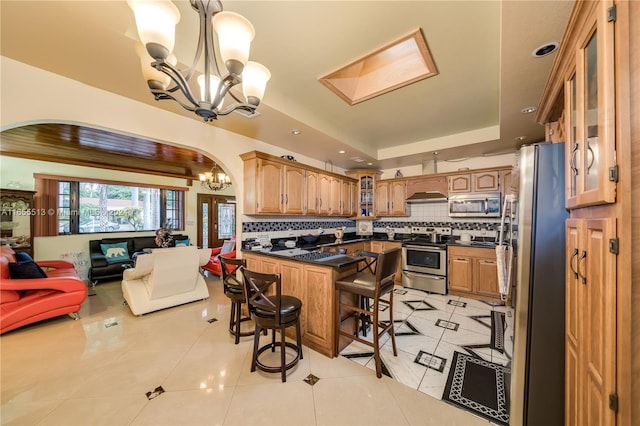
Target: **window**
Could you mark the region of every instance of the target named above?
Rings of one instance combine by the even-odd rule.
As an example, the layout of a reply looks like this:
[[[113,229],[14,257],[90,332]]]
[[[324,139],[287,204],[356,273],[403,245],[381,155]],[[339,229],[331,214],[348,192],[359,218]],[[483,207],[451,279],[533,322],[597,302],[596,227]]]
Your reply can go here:
[[[154,187],[146,187],[132,186],[120,183],[91,182],[79,181],[67,181],[59,180],[58,185],[58,233],[63,234],[74,234],[135,231],[146,231],[158,229],[167,220],[174,229],[184,229],[184,191]]]

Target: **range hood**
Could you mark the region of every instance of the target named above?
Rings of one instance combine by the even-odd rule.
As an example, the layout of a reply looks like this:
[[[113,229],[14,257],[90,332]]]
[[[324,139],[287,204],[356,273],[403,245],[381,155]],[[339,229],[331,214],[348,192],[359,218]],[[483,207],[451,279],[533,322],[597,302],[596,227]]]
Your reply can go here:
[[[447,196],[441,192],[433,191],[427,191],[425,192],[416,192],[405,200],[409,203],[416,203],[437,202],[443,202],[447,201]]]

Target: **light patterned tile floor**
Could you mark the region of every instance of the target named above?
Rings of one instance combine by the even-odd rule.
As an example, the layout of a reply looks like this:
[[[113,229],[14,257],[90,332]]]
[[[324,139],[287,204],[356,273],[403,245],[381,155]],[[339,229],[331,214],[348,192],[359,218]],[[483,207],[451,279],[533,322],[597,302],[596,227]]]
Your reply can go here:
[[[443,329],[437,338],[408,334],[399,340],[400,356],[386,362],[395,379],[385,377],[377,379],[368,359],[354,362],[344,357],[330,359],[304,347],[304,359],[290,372],[286,383],[281,383],[279,375],[248,371],[252,338],[246,337],[236,346],[227,329],[230,305],[218,278],[208,277],[210,299],[136,317],[123,305],[120,282],[101,283],[95,287],[96,295],[88,297],[81,310],[79,322],[63,316],[18,329],[0,336],[0,419],[2,425],[235,425],[269,424],[274,425],[486,425],[487,421],[445,403],[430,395],[440,382],[427,380],[435,371],[413,362],[420,348],[441,356]],[[446,309],[450,317],[458,307],[447,308],[446,299],[412,291],[406,294],[409,300],[424,299]],[[408,319],[425,311],[408,310],[405,304],[397,318]],[[302,380],[311,373],[320,379],[313,387]],[[160,386],[165,391],[151,400],[145,394]],[[398,324],[399,331],[407,327]]]
[[[441,400],[450,369],[454,351],[476,356],[503,365],[510,365],[513,343],[512,312],[510,308],[456,296],[433,294],[413,289],[397,287],[394,296],[394,316],[397,311],[402,322],[396,325],[396,342],[399,352],[397,357],[393,356],[391,343],[388,338],[380,340],[385,342],[381,350],[381,356],[390,376],[399,382]],[[505,312],[504,347],[502,351],[490,348],[491,336],[492,312]],[[365,345],[353,343],[340,354],[374,371],[375,363],[372,356],[361,357],[357,353],[371,353],[372,349]],[[371,333],[365,338],[371,341]],[[407,311],[407,307],[413,307],[412,311]]]

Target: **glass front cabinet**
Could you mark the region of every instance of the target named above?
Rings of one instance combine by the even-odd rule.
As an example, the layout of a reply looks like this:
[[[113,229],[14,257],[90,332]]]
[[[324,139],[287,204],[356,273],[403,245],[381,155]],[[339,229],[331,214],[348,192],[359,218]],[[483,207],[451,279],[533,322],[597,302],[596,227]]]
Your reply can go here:
[[[615,150],[615,81],[614,54],[614,22],[610,19],[612,2],[590,2],[588,23],[578,35],[575,51],[575,65],[569,72],[565,80],[565,112],[568,112],[565,125],[567,166],[566,171],[566,207],[570,209],[601,204],[614,203],[617,177]]]
[[[8,245],[16,252],[25,252],[32,257],[34,256],[33,247],[33,227],[36,210],[34,208],[33,202],[35,191],[11,189],[0,189],[0,244],[4,245]]]
[[[376,179],[380,179],[381,173],[374,170],[351,170],[346,172],[347,175],[356,179],[356,189],[355,194],[356,200],[356,212],[354,219],[375,219],[375,212],[374,208],[375,202],[375,185]]]

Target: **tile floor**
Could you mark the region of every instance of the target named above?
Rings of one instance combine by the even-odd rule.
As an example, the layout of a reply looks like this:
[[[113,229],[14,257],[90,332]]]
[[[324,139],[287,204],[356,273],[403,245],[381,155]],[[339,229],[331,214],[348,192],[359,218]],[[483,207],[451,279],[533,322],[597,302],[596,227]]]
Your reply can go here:
[[[396,319],[409,321],[398,323],[399,334],[414,327],[423,333],[399,336],[399,357],[385,357],[385,365],[395,380],[385,377],[377,379],[368,359],[328,358],[304,347],[304,358],[288,375],[287,383],[281,383],[278,374],[250,373],[251,337],[242,338],[238,346],[226,329],[230,306],[222,292],[220,279],[208,277],[207,281],[210,291],[210,299],[136,317],[124,306],[119,282],[101,283],[83,305],[79,322],[64,316],[15,330],[0,337],[0,420],[3,425],[253,425],[261,424],[282,425],[484,425],[487,421],[434,398],[444,384],[452,351],[460,341],[459,336],[486,336],[485,328],[460,315],[460,306],[448,304],[448,298],[410,290],[396,297]],[[420,350],[445,359],[441,372],[413,362]],[[435,318],[458,323],[459,335],[444,328],[431,326]],[[469,303],[467,309],[483,314],[488,308]],[[320,379],[313,387],[303,380],[311,373]],[[434,366],[433,356],[421,354],[422,364]],[[425,301],[440,312],[420,310]],[[150,398],[146,395],[159,387],[165,391]],[[483,350],[485,356],[501,358],[489,350]],[[356,353],[358,348],[349,346],[345,353]]]
[[[496,306],[485,302],[456,296],[432,294],[413,289],[397,287],[394,294],[394,318],[398,356],[393,357],[390,336],[386,335],[380,341],[384,344],[381,350],[382,361],[387,375],[406,385],[441,400],[449,373],[454,351],[476,356],[488,361],[503,365],[510,365],[513,346],[513,318],[512,309],[504,306]],[[355,341],[342,351],[341,355],[349,358],[369,368],[376,370],[371,348]],[[492,344],[492,318],[495,314],[494,320],[497,330]],[[380,315],[384,320],[388,320],[388,315],[384,312]],[[366,340],[371,340],[371,333],[367,333]]]

